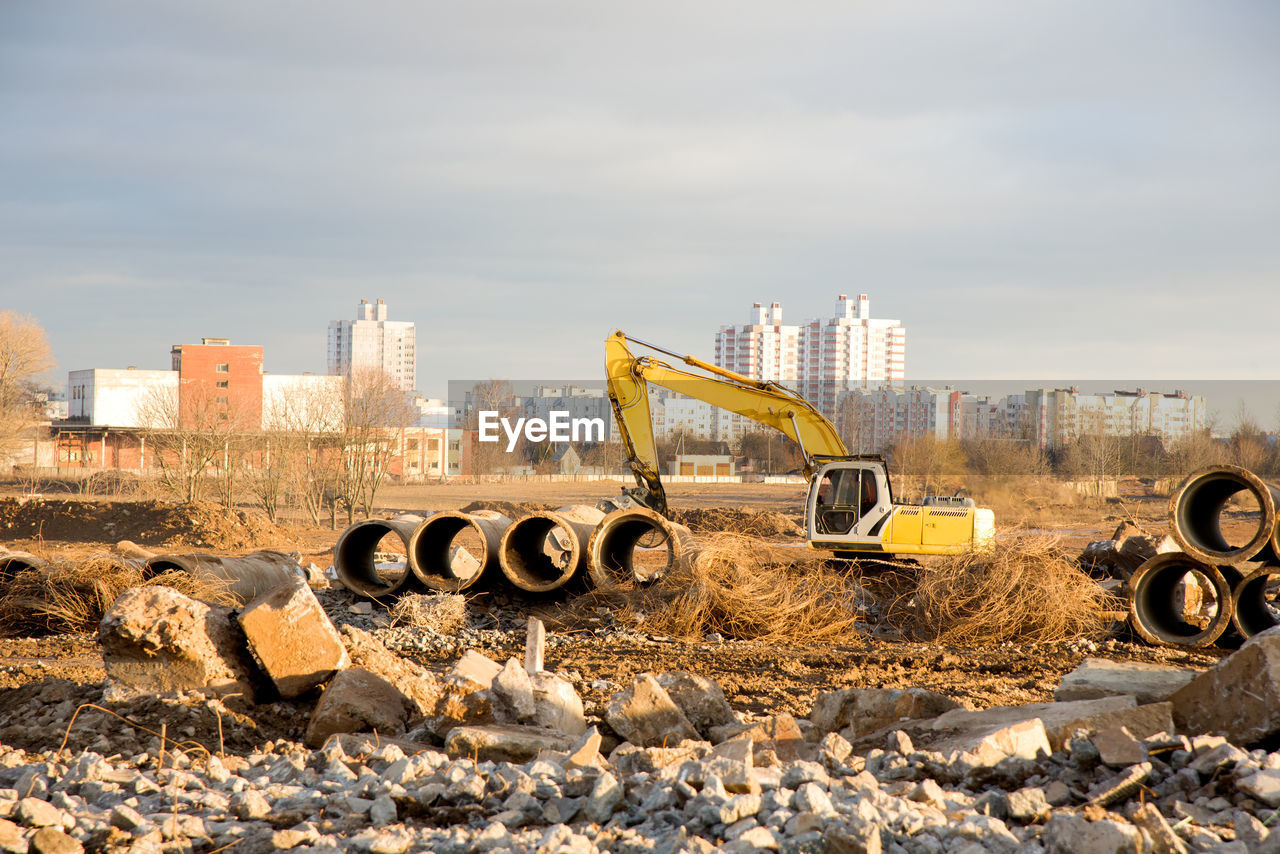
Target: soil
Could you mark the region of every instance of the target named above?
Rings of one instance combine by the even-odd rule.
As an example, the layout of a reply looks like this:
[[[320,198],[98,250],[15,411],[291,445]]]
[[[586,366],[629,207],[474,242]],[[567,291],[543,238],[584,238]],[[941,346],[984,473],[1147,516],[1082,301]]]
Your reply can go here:
[[[922,687],[945,693],[972,707],[1048,701],[1062,677],[1090,654],[1124,660],[1207,667],[1225,653],[1157,648],[1118,640],[973,648],[906,643],[870,635],[858,646],[805,645],[791,647],[745,641],[689,642],[612,631],[604,618],[602,629],[548,622],[548,629],[566,639],[546,649],[547,668],[573,677],[590,714],[599,714],[608,696],[640,672],[681,669],[717,679],[736,710],[754,714],[785,711],[807,716],[817,692],[850,687]],[[28,500],[0,499],[0,536],[10,548],[37,550],[47,557],[80,555],[127,538],[147,546],[233,553],[268,547],[294,549],[324,568],[338,533],[322,527],[272,525],[248,508],[229,516],[215,505],[179,505],[153,501]],[[48,749],[51,736],[60,740],[77,706],[103,702],[104,672],[96,641],[90,634],[0,640],[0,742],[33,749]],[[135,727],[154,729],[164,722],[215,750],[220,735],[227,749],[247,748],[274,738],[299,738],[309,704],[278,704],[235,712],[135,698],[107,704],[137,726],[126,726],[106,714],[87,709],[71,733],[79,748],[98,739],[131,739],[144,746],[151,737]],[[748,484],[719,487],[681,484],[670,490],[677,517],[695,530],[738,529],[774,539],[799,540],[800,488]],[[615,494],[617,484],[600,482],[573,484],[517,484],[399,487],[384,496],[384,511],[487,507],[511,513],[596,501]],[[1082,521],[1080,507],[1063,508],[1064,524],[1040,528],[1060,535],[1067,549],[1110,536],[1119,521],[1130,518],[1152,533],[1164,533],[1168,499],[1134,493],[1120,503],[1092,505],[1092,521]],[[406,653],[437,673],[453,664],[453,650]],[[498,661],[523,653],[513,639],[509,645],[480,650]],[[475,614],[484,604],[476,599],[470,606]]]

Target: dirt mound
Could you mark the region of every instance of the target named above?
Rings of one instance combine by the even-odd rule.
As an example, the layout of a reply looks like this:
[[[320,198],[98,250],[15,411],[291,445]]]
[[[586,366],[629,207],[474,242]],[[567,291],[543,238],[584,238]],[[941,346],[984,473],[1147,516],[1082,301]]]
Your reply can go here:
[[[754,511],[749,509],[723,507],[719,508],[704,508],[673,511],[673,520],[687,527],[696,534],[733,533],[762,538],[780,537],[804,537],[804,530],[799,517],[791,517],[775,511]]]
[[[241,511],[228,511],[219,505],[208,502],[185,504],[152,500],[125,502],[96,502],[72,499],[38,499],[23,501],[10,498],[0,500],[0,538],[16,540],[36,538],[70,542],[112,542],[124,539],[147,545],[194,546],[218,550],[233,550],[287,544],[279,530],[263,517]]]
[[[551,511],[557,509],[557,505],[535,502],[518,503],[500,500],[477,500],[462,507],[459,512],[469,513],[481,510],[489,510],[497,512],[513,520],[517,520],[536,512]]]

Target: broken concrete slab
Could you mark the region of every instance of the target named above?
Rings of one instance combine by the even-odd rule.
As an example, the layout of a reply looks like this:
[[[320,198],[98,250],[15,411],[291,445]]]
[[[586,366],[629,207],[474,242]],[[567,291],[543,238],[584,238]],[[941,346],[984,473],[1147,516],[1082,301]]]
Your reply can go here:
[[[636,745],[630,742],[623,742],[609,755],[609,761],[620,776],[625,777],[635,773],[655,774],[663,769],[700,759],[710,754],[712,748],[704,742],[695,742],[689,741],[676,746],[648,748]]]
[[[787,713],[780,713],[757,721],[712,728],[712,741],[718,744],[746,735],[754,742],[757,754],[763,754],[770,751],[782,762],[816,758],[818,747],[806,741],[795,718]]]
[[[649,747],[675,745],[686,739],[699,739],[699,734],[685,715],[651,674],[647,673],[637,676],[630,687],[613,695],[605,713],[605,721],[624,739],[638,745]]]
[[[352,666],[360,667],[377,675],[394,686],[414,703],[417,717],[426,717],[434,714],[444,688],[439,679],[432,673],[414,662],[392,652],[377,638],[365,631],[348,625],[344,626],[340,634]]]
[[[229,608],[202,602],[165,586],[145,586],[128,589],[117,598],[101,620],[98,637],[108,677],[120,683],[149,692],[199,691],[223,697],[234,695],[253,700],[255,667],[247,654],[244,637]]]
[[[1179,667],[1133,662],[1117,662],[1099,658],[1086,658],[1075,670],[1064,676],[1053,697],[1059,702],[1092,699],[1111,696],[1133,695],[1139,704],[1153,703],[1165,700],[1175,691],[1189,683],[1201,671]]]
[[[1074,731],[1082,729],[1091,732],[1114,726],[1127,726],[1135,737],[1144,738],[1159,732],[1171,732],[1170,705],[1158,703],[1138,707],[1133,697],[1126,695],[1088,700],[995,707],[979,711],[953,710],[910,730],[912,736],[923,730],[976,730],[988,727],[994,728],[1032,719],[1041,720],[1052,750],[1060,750]]]
[[[1148,760],[1148,750],[1143,742],[1135,738],[1125,726],[1105,728],[1095,733],[1090,740],[1098,751],[1102,763],[1113,768],[1122,768]]]
[[[721,686],[714,680],[683,671],[671,671],[657,675],[657,681],[703,737],[708,735],[713,727],[739,723],[738,719],[726,700]]]
[[[428,723],[431,730],[438,738],[445,739],[452,729],[458,726],[483,726],[495,723],[489,692],[468,679],[449,680],[443,684],[434,709],[429,717]]]
[[[338,672],[329,683],[313,711],[306,735],[307,744],[318,748],[334,733],[367,732],[373,731],[397,736],[405,731],[413,711],[414,703],[393,685],[370,671],[359,668],[351,668]]]
[[[1038,717],[1004,724],[996,723],[969,726],[933,742],[929,748],[948,756],[964,753],[969,754],[979,765],[992,766],[1004,759],[1012,757],[1035,759],[1042,755],[1047,756],[1052,753],[1043,723]]]
[[[949,711],[963,708],[956,701],[938,693],[919,688],[897,689],[853,689],[819,693],[809,718],[820,734],[850,730],[851,734],[844,735],[851,741],[904,720],[932,719]]]
[[[516,659],[511,658],[493,679],[490,689],[490,695],[495,721],[500,724],[513,724],[530,722],[536,710],[532,683],[528,672]]]
[[[530,720],[533,725],[557,730],[574,735],[581,735],[588,730],[581,697],[568,681],[545,671],[538,671],[530,676],[534,706],[534,712]]]
[[[1161,702],[1103,712],[1056,724],[1048,730],[1051,745],[1057,750],[1064,746],[1076,730],[1096,732],[1115,727],[1124,726],[1136,739],[1143,739],[1163,733],[1168,734],[1173,732],[1172,703]]]
[[[521,763],[532,761],[543,751],[570,752],[576,745],[577,739],[564,733],[539,727],[511,725],[489,725],[485,726],[460,726],[452,729],[445,742],[446,753],[452,758],[470,758],[481,762],[485,761]]]
[[[530,675],[543,671],[545,644],[545,626],[539,618],[531,616],[528,621],[526,636],[525,665],[527,671]]]
[[[487,690],[503,667],[477,651],[468,649],[459,659],[447,674],[446,678],[468,680]]]
[[[1238,650],[1170,696],[1173,707],[1173,717],[1182,733],[1219,733],[1239,745],[1252,745],[1280,732],[1280,625],[1253,636]]]
[[[328,680],[335,672],[349,666],[350,660],[339,635],[314,594],[303,578],[295,578],[293,582],[267,591],[246,605],[237,618],[253,654],[283,698],[297,697]]]

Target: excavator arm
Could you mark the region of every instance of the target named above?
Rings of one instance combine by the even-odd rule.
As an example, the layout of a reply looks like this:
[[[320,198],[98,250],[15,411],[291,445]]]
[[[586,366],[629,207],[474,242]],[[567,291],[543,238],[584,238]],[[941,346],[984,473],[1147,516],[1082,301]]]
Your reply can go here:
[[[833,424],[799,394],[776,383],[755,380],[689,356],[684,356],[627,336],[619,330],[606,340],[606,366],[609,396],[619,430],[639,487],[634,497],[664,516],[668,510],[653,429],[647,382],[737,413],[781,432],[800,446],[805,461],[804,475],[812,477],[816,457],[846,457],[848,453]],[[636,343],[677,359],[699,372],[684,370],[648,356],[634,356],[627,343]]]

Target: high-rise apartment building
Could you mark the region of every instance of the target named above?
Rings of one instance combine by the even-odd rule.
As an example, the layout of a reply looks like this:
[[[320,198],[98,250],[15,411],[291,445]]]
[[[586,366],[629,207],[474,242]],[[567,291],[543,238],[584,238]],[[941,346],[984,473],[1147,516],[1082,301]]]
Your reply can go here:
[[[352,371],[379,370],[391,377],[400,389],[408,391],[416,389],[416,361],[415,326],[412,321],[393,321],[388,319],[388,310],[385,302],[380,299],[373,303],[361,299],[356,320],[337,320],[329,322],[328,341],[328,372],[332,375],[349,375]]]
[[[801,325],[783,325],[781,304],[774,302],[767,309],[760,303],[753,304],[751,322],[740,326],[722,326],[716,336],[715,363],[754,379],[772,380],[797,389],[831,419],[835,417],[843,393],[850,389],[902,384],[905,379],[906,332],[900,321],[871,317],[868,296],[862,293],[856,300],[840,294],[834,317],[810,320]]]
[[[840,294],[834,317],[808,321],[800,328],[798,385],[801,394],[830,418],[836,413],[843,392],[852,388],[870,388],[885,385],[901,385],[905,378],[906,332],[900,321],[871,317],[868,296],[861,293],[856,300]]]
[[[782,308],[778,302],[773,302],[767,309],[758,302],[753,305],[750,323],[736,326],[722,326],[715,338],[715,364],[756,380],[774,381],[793,386],[798,379],[797,368],[799,354],[798,347],[800,326],[782,324]]]

